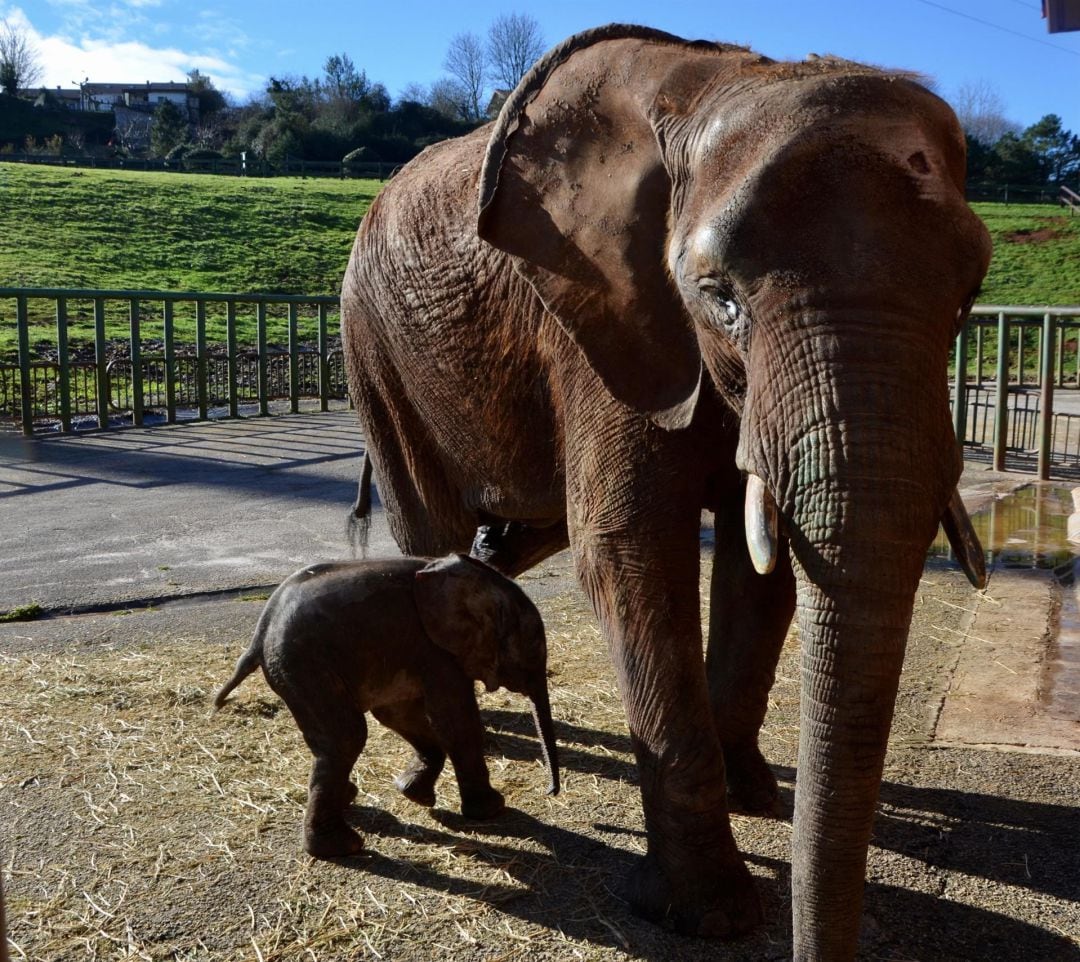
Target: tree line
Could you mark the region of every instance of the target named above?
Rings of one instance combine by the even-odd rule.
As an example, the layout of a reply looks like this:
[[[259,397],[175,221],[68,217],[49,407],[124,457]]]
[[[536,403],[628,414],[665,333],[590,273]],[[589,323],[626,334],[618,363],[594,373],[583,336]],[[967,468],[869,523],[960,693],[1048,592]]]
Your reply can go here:
[[[265,88],[241,103],[217,90],[211,78],[195,70],[188,74],[188,83],[199,99],[198,121],[192,124],[182,107],[167,101],[155,107],[147,138],[146,124],[118,125],[104,142],[97,127],[94,137],[71,133],[72,113],[61,108],[47,89],[39,92],[37,122],[0,125],[0,138],[9,150],[129,153],[173,160],[235,158],[278,165],[288,160],[403,163],[432,143],[467,132],[488,119],[493,93],[510,90],[546,48],[538,23],[526,14],[509,14],[494,19],[484,39],[473,33],[460,33],[451,40],[444,63],[446,76],[429,85],[409,84],[395,100],[382,83],[370,79],[345,51],[329,55],[317,76],[271,76]],[[0,23],[0,86],[8,97],[31,92],[41,68],[26,35],[8,21]],[[35,137],[43,129],[42,118],[52,108],[55,130]]]
[[[1060,117],[1052,112],[1026,128],[1007,119],[1002,98],[991,85],[983,82],[963,85],[952,99],[952,104],[965,131],[968,151],[968,186],[1025,187],[1055,192],[1063,185],[1080,193],[1080,137],[1065,128]]]
[[[157,106],[149,132],[116,128],[108,138],[101,137],[101,123],[87,124],[84,132],[73,131],[71,112],[57,108],[54,129],[25,111],[7,110],[8,123],[0,123],[0,139],[11,149],[112,150],[175,159],[246,158],[275,165],[290,160],[403,163],[431,143],[466,132],[495,115],[502,100],[546,48],[537,20],[518,13],[496,17],[484,35],[466,31],[451,38],[443,64],[445,75],[430,85],[410,84],[395,99],[344,52],[328,55],[318,76],[271,76],[265,88],[241,104],[233,101],[196,69],[187,78],[199,101],[199,121],[193,125],[178,106],[167,102]],[[969,185],[1012,186],[1054,191],[1062,184],[1080,192],[1080,137],[1065,129],[1059,116],[1050,113],[1025,129],[1007,119],[1001,98],[989,84],[965,84],[951,99],[967,135]],[[41,74],[38,58],[24,31],[9,21],[0,21],[0,87],[9,97],[34,86]],[[41,107],[48,110],[48,91],[41,92]]]

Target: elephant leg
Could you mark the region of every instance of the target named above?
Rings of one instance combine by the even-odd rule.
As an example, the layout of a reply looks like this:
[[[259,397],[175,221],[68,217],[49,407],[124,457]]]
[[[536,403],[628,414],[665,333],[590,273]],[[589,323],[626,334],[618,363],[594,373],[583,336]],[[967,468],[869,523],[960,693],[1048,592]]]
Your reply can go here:
[[[746,814],[779,817],[781,808],[776,779],[758,747],[758,736],[767,710],[769,693],[774,681],[777,662],[793,616],[795,605],[795,584],[785,539],[780,539],[774,571],[760,576],[752,566],[745,540],[742,496],[724,500],[715,515],[716,545],[711,582],[710,621],[706,663],[710,701],[723,748],[730,810]]]
[[[508,577],[515,577],[553,554],[566,548],[569,543],[566,521],[562,520],[548,527],[538,527],[518,522],[498,522],[482,525],[477,531],[472,546],[471,555],[485,562]]]
[[[309,794],[304,826],[304,848],[315,858],[350,857],[363,849],[363,838],[345,822],[344,812],[357,793],[356,787],[350,780],[350,773],[366,742],[368,725],[362,711],[348,711],[335,718],[333,725],[314,725],[301,713],[296,719],[314,756],[309,785]]]
[[[422,806],[431,807],[435,805],[435,784],[444,766],[446,755],[424,713],[424,703],[421,698],[382,706],[371,712],[384,725],[397,733],[413,747],[415,754],[408,767],[393,782],[406,798]]]
[[[451,760],[459,788],[462,816],[473,819],[489,819],[501,813],[505,809],[504,796],[491,786],[483,751],[485,735],[474,690],[474,682],[462,674],[458,677],[438,679],[437,685],[430,685],[425,693],[426,713],[439,744]]]
[[[647,855],[631,881],[630,901],[638,914],[683,933],[722,938],[737,936],[762,922],[761,906],[751,877],[735,845],[728,818],[721,745],[713,722],[701,653],[698,544],[699,514],[697,507],[684,505],[676,516],[654,499],[645,510],[649,516],[628,519],[617,534],[601,521],[592,525],[571,519],[571,539],[583,585],[591,597],[614,660],[639,771],[647,840]]]

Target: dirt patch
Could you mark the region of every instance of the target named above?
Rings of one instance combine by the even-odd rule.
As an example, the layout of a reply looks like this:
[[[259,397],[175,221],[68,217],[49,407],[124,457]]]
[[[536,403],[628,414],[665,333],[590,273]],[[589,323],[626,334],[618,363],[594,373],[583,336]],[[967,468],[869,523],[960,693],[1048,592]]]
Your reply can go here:
[[[1066,233],[1066,227],[1058,222],[1058,219],[1043,219],[1043,226],[1036,228],[1022,228],[1002,235],[1002,240],[1016,244],[1039,244],[1062,238]]]
[[[78,644],[60,645],[61,621],[4,626],[0,634],[0,829],[14,958],[198,960],[539,960],[716,959],[715,945],[670,935],[632,916],[623,898],[623,879],[645,847],[636,773],[614,675],[592,613],[577,590],[547,591],[559,581],[556,563],[525,583],[544,590],[539,602],[551,639],[552,699],[564,770],[563,794],[545,797],[546,776],[525,704],[505,692],[480,697],[490,731],[489,766],[511,809],[504,817],[481,825],[460,819],[453,775],[443,775],[435,810],[420,809],[399,796],[390,780],[408,761],[406,746],[376,723],[355,773],[361,789],[350,820],[366,837],[366,855],[333,863],[313,861],[299,847],[310,757],[289,715],[259,676],[248,680],[223,711],[209,717],[209,697],[230,671],[247,629],[224,631],[215,606],[184,611],[135,613],[96,621]],[[921,959],[1069,959],[1079,944],[1074,820],[1080,785],[1077,760],[929,748],[929,733],[959,647],[971,593],[953,567],[928,567],[919,596],[869,866],[862,958]],[[736,817],[734,830],[765,905],[766,928],[720,951],[727,961],[790,959],[790,823]],[[798,642],[791,636],[782,657],[761,742],[791,802],[798,726]],[[37,633],[51,650],[35,650]]]
[[[970,643],[965,645],[943,706],[935,738],[937,744],[988,746],[1026,750],[1080,751],[1080,719],[1053,716],[1045,710],[1045,668],[1058,628],[1061,588],[1051,572],[1043,570],[1013,571],[1002,569],[993,571],[986,593],[978,597],[969,621],[963,628]]]

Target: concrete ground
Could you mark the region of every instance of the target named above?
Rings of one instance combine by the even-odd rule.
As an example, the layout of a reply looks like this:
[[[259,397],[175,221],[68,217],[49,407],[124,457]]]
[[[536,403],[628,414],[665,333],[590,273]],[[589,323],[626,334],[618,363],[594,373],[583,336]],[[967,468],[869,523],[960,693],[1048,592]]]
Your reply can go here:
[[[875,841],[885,854],[871,861],[864,957],[886,959],[1080,959],[1080,850],[1075,841],[1080,802],[1080,724],[1070,702],[1052,702],[1049,687],[1068,685],[1052,663],[1069,579],[1032,566],[995,567],[986,593],[969,592],[947,559],[929,561],[917,607]],[[47,617],[0,625],[0,656],[145,644],[217,641],[238,648],[250,632],[263,596],[299,565],[348,555],[343,524],[359,471],[362,440],[352,412],[342,411],[34,439],[0,436],[0,538],[4,557],[0,612],[39,604]],[[960,490],[972,510],[984,508],[1030,480],[1030,476],[996,473],[969,463]],[[526,576],[525,588],[539,600],[577,591],[565,552]],[[394,553],[383,516],[376,512],[371,553]],[[0,800],[16,805],[13,785],[0,784]],[[784,766],[780,780],[789,783],[794,771]]]

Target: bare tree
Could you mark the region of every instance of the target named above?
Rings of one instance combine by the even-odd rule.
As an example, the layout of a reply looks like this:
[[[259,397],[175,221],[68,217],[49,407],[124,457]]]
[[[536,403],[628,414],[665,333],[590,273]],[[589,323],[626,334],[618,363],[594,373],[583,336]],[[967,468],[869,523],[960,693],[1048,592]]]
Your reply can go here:
[[[490,63],[490,79],[498,87],[513,89],[532,65],[545,50],[545,44],[538,21],[526,14],[512,14],[499,16],[488,29],[487,56]]]
[[[422,104],[427,104],[429,99],[429,88],[417,82],[411,82],[402,88],[397,97],[395,103],[399,105],[406,102],[410,102]]]
[[[428,90],[426,104],[436,111],[453,120],[462,120],[469,121],[477,119],[469,114],[472,109],[469,92],[456,80],[451,78],[443,78],[433,83]]]
[[[444,63],[444,68],[461,89],[464,97],[466,120],[480,120],[483,116],[482,100],[484,91],[486,61],[483,43],[476,34],[469,32],[456,34],[451,41]]]
[[[19,89],[28,89],[38,83],[42,73],[38,52],[30,40],[25,29],[9,20],[0,21],[0,87],[5,93],[14,96]]]
[[[1006,118],[1004,103],[996,88],[985,80],[962,84],[950,101],[966,134],[987,147],[996,144],[1005,133],[1020,133],[1020,126]]]

